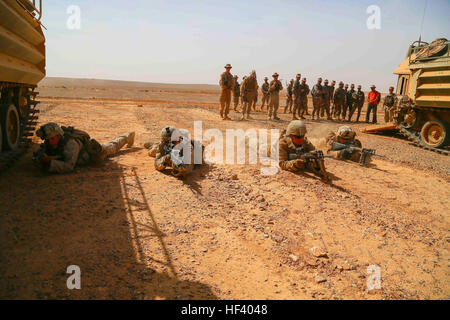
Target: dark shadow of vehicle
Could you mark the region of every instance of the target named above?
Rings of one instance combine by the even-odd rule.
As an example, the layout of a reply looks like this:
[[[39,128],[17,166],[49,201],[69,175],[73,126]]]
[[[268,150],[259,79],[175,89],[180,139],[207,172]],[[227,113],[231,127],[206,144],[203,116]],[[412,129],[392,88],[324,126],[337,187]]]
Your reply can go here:
[[[180,279],[164,241],[165,235],[159,228],[136,171],[122,167],[113,161],[107,161],[103,166],[78,168],[74,173],[58,175],[41,174],[32,164],[30,151],[13,168],[0,177],[0,299],[217,299],[210,287],[200,282]],[[68,290],[66,283],[68,278],[67,269],[72,264],[81,268],[81,290]],[[145,247],[146,241],[152,241],[152,248],[158,247],[159,254]],[[136,218],[137,213],[146,217],[145,224]]]

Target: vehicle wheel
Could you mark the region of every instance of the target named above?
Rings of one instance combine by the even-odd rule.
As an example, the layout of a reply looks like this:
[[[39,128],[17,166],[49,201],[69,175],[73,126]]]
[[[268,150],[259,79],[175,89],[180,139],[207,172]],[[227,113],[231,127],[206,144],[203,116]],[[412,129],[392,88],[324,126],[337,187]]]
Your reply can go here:
[[[0,120],[3,131],[2,133],[3,137],[3,146],[5,149],[12,150],[17,149],[19,145],[21,129],[20,124],[20,119],[18,111],[16,107],[12,105],[3,106]]]
[[[450,134],[449,129],[444,123],[438,120],[432,120],[425,123],[421,130],[420,135],[421,140],[424,145],[435,148],[439,148],[443,146],[450,140],[449,138]]]

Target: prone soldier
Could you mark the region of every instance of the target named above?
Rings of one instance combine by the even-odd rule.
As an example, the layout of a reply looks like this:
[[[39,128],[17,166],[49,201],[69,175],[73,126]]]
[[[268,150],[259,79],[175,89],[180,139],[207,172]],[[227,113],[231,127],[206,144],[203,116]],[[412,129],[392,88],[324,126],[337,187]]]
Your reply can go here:
[[[327,180],[327,173],[324,164],[324,156],[321,150],[316,150],[314,146],[306,137],[307,129],[303,121],[297,120],[293,120],[289,124],[286,130],[281,135],[279,139],[279,165],[282,170],[292,171],[294,172],[306,169],[320,175],[325,180]]]
[[[100,143],[95,140],[90,138],[89,134],[81,130],[76,129],[73,127],[62,127],[55,123],[50,122],[42,126],[36,131],[36,135],[44,141],[33,155],[33,161],[45,171],[51,173],[67,173],[73,171],[76,166],[82,166],[92,164],[97,165],[103,162],[109,156],[116,154],[125,144],[129,148],[133,146],[135,136],[134,132],[127,133],[118,137],[109,143]]]

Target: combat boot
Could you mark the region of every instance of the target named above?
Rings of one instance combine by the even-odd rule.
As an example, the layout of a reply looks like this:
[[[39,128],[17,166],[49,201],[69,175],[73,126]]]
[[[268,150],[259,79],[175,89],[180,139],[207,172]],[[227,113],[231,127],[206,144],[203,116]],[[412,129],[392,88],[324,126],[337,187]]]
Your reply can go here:
[[[130,132],[127,138],[127,147],[130,148],[134,145],[135,136],[135,132],[131,132],[131,134]]]
[[[297,115],[293,115],[292,118],[292,120],[300,120],[295,116]]]

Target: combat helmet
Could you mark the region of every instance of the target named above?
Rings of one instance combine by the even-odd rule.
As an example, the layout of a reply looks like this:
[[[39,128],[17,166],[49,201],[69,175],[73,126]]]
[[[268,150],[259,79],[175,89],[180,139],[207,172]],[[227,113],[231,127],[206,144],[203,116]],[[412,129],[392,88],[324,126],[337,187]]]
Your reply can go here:
[[[338,128],[337,133],[337,137],[343,140],[347,141],[355,139],[356,133],[350,126],[342,126]]]
[[[161,140],[164,141],[170,141],[173,134],[175,130],[175,128],[171,126],[165,126],[161,131]]]
[[[289,135],[300,136],[304,137],[307,132],[306,126],[304,122],[299,120],[294,120],[290,122],[286,130],[286,134]]]
[[[42,126],[36,131],[36,135],[43,140],[49,139],[55,136],[59,135],[64,136],[64,131],[58,124],[51,122]]]

